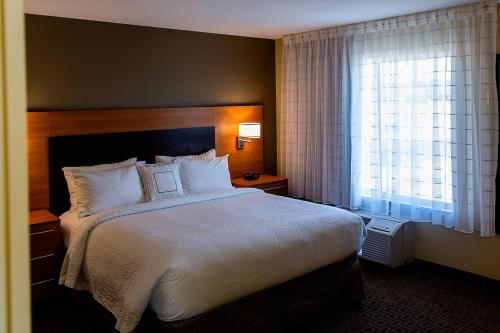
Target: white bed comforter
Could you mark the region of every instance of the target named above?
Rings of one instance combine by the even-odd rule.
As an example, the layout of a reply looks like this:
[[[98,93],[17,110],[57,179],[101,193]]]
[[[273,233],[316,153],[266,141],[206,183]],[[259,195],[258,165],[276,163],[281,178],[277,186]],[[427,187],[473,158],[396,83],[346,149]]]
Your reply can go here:
[[[149,304],[161,320],[177,320],[191,317],[254,292],[280,283],[343,259],[361,248],[365,233],[364,225],[360,217],[340,209],[268,194],[256,189],[232,189],[119,208],[97,214],[83,219],[77,229],[72,231],[60,278],[60,284],[77,289],[88,289],[98,301],[114,314],[117,319],[116,328],[122,332],[131,332],[139,321],[144,310]]]

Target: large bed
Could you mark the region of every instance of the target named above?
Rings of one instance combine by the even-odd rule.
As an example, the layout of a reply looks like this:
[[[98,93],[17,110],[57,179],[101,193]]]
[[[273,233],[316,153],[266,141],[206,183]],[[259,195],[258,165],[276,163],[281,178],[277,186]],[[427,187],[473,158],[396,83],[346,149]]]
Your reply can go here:
[[[62,167],[118,162],[134,156],[140,161],[155,163],[155,155],[183,155],[198,154],[216,148],[218,156],[224,155],[229,158],[228,175],[239,177],[245,170],[263,172],[262,141],[256,140],[242,151],[235,148],[238,123],[244,121],[262,122],[262,106],[219,107],[180,109],[142,109],[140,118],[134,110],[35,113],[30,119],[30,187],[32,209],[48,208],[60,216],[67,249],[60,277],[60,284],[70,288],[88,290],[99,303],[116,318],[116,328],[123,333],[135,330],[170,332],[198,332],[251,331],[291,322],[295,323],[310,314],[333,306],[343,306],[349,301],[364,297],[360,266],[357,257],[365,235],[365,228],[360,216],[334,207],[268,194],[259,189],[229,188],[184,195],[168,199],[120,206],[80,216],[69,210],[70,200]]]
[[[234,189],[190,196],[115,209],[87,217],[78,224],[72,223],[70,215],[62,218],[62,228],[68,236],[68,250],[63,266],[60,283],[68,287],[89,290],[97,301],[114,314],[117,319],[117,329],[123,332],[131,331],[139,322],[148,304],[161,321],[175,321],[188,319],[261,290],[271,287],[347,258],[359,251],[364,235],[364,225],[360,217],[340,209],[273,195],[256,189]]]

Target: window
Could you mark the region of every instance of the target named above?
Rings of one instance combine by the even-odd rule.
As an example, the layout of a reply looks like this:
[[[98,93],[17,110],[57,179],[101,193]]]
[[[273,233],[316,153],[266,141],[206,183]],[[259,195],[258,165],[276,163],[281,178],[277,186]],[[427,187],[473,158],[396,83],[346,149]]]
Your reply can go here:
[[[423,208],[435,208],[437,203],[451,210],[452,196],[452,160],[451,156],[452,112],[451,60],[445,56],[440,58],[378,62],[373,59],[365,59],[362,66],[360,100],[361,105],[360,130],[359,138],[361,150],[358,157],[360,176],[358,184],[361,196],[365,198],[376,198],[390,206],[395,203]]]

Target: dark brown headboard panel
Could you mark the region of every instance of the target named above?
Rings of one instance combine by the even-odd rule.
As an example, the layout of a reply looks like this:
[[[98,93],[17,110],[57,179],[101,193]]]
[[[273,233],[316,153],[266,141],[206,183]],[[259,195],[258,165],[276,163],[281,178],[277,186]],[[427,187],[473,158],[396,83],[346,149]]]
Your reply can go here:
[[[229,166],[232,177],[238,177],[250,171],[263,173],[263,139],[257,139],[246,145],[244,150],[236,150],[236,139],[239,122],[262,122],[262,105],[246,106],[210,107],[180,108],[142,109],[126,109],[71,111],[28,112],[29,185],[30,193],[30,209],[49,209],[50,194],[49,183],[49,138],[54,137],[87,135],[94,134],[138,132],[191,128],[214,127],[215,131],[215,147],[219,156],[229,154]]]

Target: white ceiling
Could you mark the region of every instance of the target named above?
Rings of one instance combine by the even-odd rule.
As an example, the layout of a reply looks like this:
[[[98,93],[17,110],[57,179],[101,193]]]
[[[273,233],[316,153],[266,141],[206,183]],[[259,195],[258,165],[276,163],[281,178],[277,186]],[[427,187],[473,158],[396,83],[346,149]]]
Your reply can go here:
[[[474,0],[25,0],[25,12],[35,14],[147,26],[245,36],[268,38],[279,38],[287,34],[308,31],[327,27],[396,16],[475,2]]]

